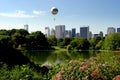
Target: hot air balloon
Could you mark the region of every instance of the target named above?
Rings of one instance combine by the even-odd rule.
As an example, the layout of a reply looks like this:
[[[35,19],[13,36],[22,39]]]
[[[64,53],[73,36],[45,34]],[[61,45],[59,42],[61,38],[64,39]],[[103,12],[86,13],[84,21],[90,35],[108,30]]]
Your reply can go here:
[[[58,13],[58,9],[56,7],[53,7],[51,8],[51,12],[53,15],[56,15]],[[55,21],[55,18],[54,18],[54,21]],[[54,17],[56,17],[54,16]]]
[[[58,9],[56,7],[52,7],[51,9],[51,13],[54,15],[56,15],[58,13]]]

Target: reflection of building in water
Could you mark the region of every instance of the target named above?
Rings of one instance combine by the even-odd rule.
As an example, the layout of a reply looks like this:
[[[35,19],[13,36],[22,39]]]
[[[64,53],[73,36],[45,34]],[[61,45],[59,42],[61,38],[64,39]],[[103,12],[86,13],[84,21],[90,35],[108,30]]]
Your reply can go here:
[[[59,59],[58,57],[55,62],[57,64],[65,62],[64,61]]]
[[[49,27],[45,27],[45,36],[48,37],[50,36],[50,31]]]
[[[49,66],[49,68],[52,64],[49,62],[47,61],[43,63],[42,66]]]

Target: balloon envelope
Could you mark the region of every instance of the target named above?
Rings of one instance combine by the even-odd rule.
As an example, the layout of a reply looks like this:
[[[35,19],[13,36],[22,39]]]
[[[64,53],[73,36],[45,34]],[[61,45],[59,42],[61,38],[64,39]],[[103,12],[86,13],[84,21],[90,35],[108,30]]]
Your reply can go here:
[[[51,9],[51,13],[54,15],[56,15],[58,13],[58,9],[56,7],[52,7]]]

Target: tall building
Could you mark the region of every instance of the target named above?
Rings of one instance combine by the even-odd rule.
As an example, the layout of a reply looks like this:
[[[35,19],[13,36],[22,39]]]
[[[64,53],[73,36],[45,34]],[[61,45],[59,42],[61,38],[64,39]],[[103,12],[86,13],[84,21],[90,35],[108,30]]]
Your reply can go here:
[[[48,37],[50,36],[50,31],[49,27],[45,27],[45,36]]]
[[[80,37],[80,33],[76,33],[76,37],[79,38]]]
[[[25,26],[24,24],[24,28],[27,32],[28,30],[29,25],[27,23]]]
[[[67,30],[65,30],[65,37],[69,37],[68,36],[69,31]]]
[[[100,35],[98,34],[93,34],[93,37],[98,37]]]
[[[89,34],[89,38],[92,38],[92,32],[90,30]]]
[[[72,35],[71,33],[72,38],[76,36],[76,29],[74,28],[72,28]]]
[[[120,32],[120,28],[117,28],[117,32]]]
[[[65,37],[71,38],[72,37],[72,33],[71,30],[66,30],[65,33]]]
[[[52,27],[51,32],[50,36],[51,35],[55,35],[55,31]]]
[[[115,33],[115,28],[113,27],[108,27],[107,31],[107,35],[114,33]]]
[[[61,39],[62,37],[62,40],[65,36],[65,25],[56,25],[55,28],[55,35],[57,39]]]
[[[102,36],[103,38],[103,33],[104,32],[100,31],[99,36]]]
[[[80,27],[80,37],[82,37],[88,39],[89,39],[89,26],[85,27]]]

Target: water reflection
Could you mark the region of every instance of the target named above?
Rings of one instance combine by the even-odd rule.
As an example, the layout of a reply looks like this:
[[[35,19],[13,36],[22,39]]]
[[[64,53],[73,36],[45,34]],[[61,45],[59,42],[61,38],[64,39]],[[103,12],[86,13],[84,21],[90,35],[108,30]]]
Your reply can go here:
[[[44,64],[50,64],[48,65],[53,64],[65,63],[64,62],[64,61],[68,61],[72,59],[75,60],[88,59],[93,56],[95,57],[96,55],[101,54],[101,51],[60,51],[54,50],[56,51],[25,51],[24,54],[26,56],[33,62],[36,64],[41,64],[39,65]]]

